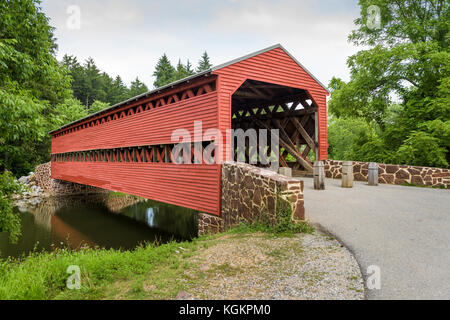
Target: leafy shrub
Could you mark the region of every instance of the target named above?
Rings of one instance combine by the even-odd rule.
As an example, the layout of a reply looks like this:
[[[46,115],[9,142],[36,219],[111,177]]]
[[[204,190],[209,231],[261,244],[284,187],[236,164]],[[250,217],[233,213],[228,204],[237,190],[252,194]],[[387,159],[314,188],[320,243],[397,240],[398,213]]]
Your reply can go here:
[[[446,148],[439,146],[439,140],[428,133],[420,131],[416,132],[413,132],[398,150],[396,156],[398,162],[404,164],[423,166],[448,167],[448,163],[446,159]]]
[[[90,107],[88,111],[89,114],[93,114],[100,111],[105,109],[109,107],[110,105],[107,103],[101,102],[100,100],[96,100]]]
[[[304,233],[310,233],[314,230],[311,226],[304,222],[292,222],[292,210],[289,202],[285,200],[278,196],[278,204],[277,208],[276,217],[277,221],[272,227],[274,233],[281,234]]]
[[[14,243],[17,242],[21,232],[20,218],[13,212],[12,201],[12,195],[17,192],[21,192],[21,187],[16,183],[14,182],[14,178],[10,172],[6,171],[0,175],[0,231],[9,232],[10,241]]]

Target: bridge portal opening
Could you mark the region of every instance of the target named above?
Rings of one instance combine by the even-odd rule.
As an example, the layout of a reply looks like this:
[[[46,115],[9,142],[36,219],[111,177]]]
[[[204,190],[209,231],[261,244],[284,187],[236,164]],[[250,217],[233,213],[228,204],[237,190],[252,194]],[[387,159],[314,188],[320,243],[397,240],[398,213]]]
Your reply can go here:
[[[306,90],[252,80],[246,80],[232,96],[232,126],[234,130],[241,129],[245,131],[249,129],[255,129],[257,133],[261,129],[279,129],[279,154],[274,156],[278,158],[279,167],[291,167],[296,174],[311,173],[313,169],[313,163],[317,157],[318,150],[317,129],[317,105]],[[246,137],[245,148],[239,149],[235,141],[234,160],[249,163],[249,159],[255,160],[258,155],[258,147],[254,147]],[[268,134],[267,150],[267,155],[271,155],[270,144],[270,134]],[[257,165],[261,165],[259,161]]]

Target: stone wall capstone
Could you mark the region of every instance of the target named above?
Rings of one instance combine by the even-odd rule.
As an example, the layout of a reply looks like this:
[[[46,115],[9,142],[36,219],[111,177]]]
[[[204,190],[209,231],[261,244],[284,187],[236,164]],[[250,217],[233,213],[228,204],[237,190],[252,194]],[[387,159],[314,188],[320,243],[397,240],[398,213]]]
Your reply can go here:
[[[55,179],[51,178],[51,162],[47,162],[38,166],[35,171],[35,176],[37,184],[45,191],[52,196],[69,195],[91,194],[100,193],[107,193],[110,191],[103,189],[89,186],[70,182]]]
[[[400,185],[406,183],[418,185],[441,187],[448,189],[450,188],[450,169],[404,165],[382,164],[378,164],[378,175],[379,183]],[[324,160],[324,164],[325,174],[327,178],[333,178],[338,179],[342,178],[342,169],[343,161],[331,160]],[[353,161],[353,170],[354,180],[359,181],[368,181],[368,170],[369,162],[363,162]]]
[[[198,219],[199,235],[218,232],[222,231],[242,223],[250,223],[265,220],[274,225],[277,219],[277,209],[279,205],[279,201],[286,201],[290,204],[292,211],[292,221],[305,220],[305,214],[303,194],[303,181],[285,176],[270,170],[256,167],[248,164],[236,162],[226,162],[222,164],[221,185],[222,189],[221,202],[221,217],[200,213]]]

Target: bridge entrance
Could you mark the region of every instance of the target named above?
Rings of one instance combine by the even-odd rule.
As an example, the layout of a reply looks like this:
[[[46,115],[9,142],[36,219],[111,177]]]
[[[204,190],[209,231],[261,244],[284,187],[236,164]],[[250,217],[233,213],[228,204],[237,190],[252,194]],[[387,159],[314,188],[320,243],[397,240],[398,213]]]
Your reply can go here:
[[[312,172],[312,163],[317,157],[318,148],[317,133],[317,105],[306,90],[259,81],[253,80],[246,80],[232,96],[232,129],[256,129],[256,133],[260,129],[279,129],[279,143],[280,147],[279,154],[271,156],[277,158],[280,167],[291,167],[294,171]],[[248,138],[244,149],[240,150],[236,147],[234,154],[234,161],[240,160],[248,163],[258,157],[258,147],[250,145]],[[266,155],[270,156],[270,141],[267,142]],[[270,134],[267,139],[270,140]]]

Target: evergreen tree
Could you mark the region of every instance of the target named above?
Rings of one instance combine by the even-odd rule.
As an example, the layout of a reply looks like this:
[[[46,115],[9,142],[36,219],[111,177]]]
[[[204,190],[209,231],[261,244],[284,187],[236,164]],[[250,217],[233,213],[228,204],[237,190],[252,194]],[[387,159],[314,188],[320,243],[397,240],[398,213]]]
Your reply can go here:
[[[104,71],[101,75],[102,81],[101,80],[102,84],[103,87],[105,100],[103,100],[109,104],[114,104],[116,100],[115,93],[114,83],[114,79],[105,72]]]
[[[92,58],[88,58],[84,65],[84,77],[82,82],[82,86],[83,90],[80,94],[79,100],[80,99],[88,109],[95,100],[99,100],[103,101],[106,100],[106,95],[104,89],[104,82],[99,70]]]
[[[185,68],[186,74],[188,76],[195,74],[195,72],[192,68],[192,64],[190,62],[188,58]]]
[[[129,92],[129,98],[137,96],[141,94],[149,91],[147,86],[136,77],[136,79],[135,80],[131,82],[131,84]]]
[[[113,87],[112,94],[112,101],[107,100],[113,105],[120,102],[128,99],[129,95],[129,91],[128,89],[123,82],[120,76],[119,75],[114,79],[112,89]]]
[[[166,54],[162,54],[164,55],[159,59],[154,71],[153,76],[157,78],[155,79],[154,83],[154,87],[157,88],[165,85],[171,82],[175,79],[175,75],[176,71],[174,67],[171,64]]]
[[[69,74],[72,78],[71,86],[73,91],[74,96],[79,100],[82,95],[83,89],[84,68],[80,64],[75,56],[69,55],[64,55],[61,65],[67,69]]]
[[[212,67],[212,64],[210,63],[210,59],[206,51],[202,54],[201,60],[200,58],[199,63],[199,64],[197,68],[197,72],[200,72],[208,69]]]
[[[187,77],[187,71],[185,66],[181,63],[181,59],[179,59],[176,70],[175,75],[175,80],[183,79],[183,78]]]

